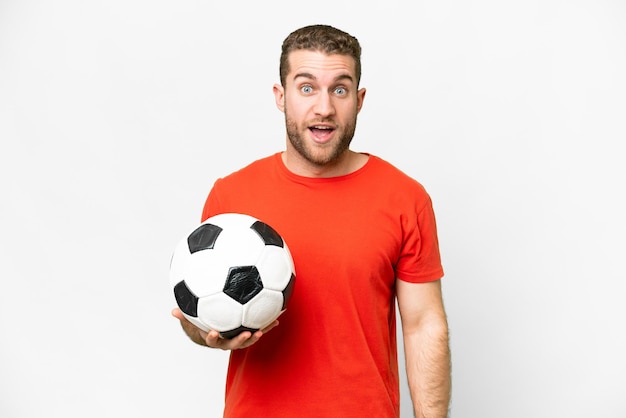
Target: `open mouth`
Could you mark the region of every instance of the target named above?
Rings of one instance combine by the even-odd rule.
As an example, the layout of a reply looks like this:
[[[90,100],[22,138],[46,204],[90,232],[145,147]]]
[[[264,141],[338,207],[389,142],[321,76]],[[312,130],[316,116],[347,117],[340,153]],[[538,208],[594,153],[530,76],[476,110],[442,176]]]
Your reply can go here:
[[[308,128],[312,134],[314,140],[319,143],[324,143],[330,140],[335,130],[333,127],[324,125],[315,125]]]

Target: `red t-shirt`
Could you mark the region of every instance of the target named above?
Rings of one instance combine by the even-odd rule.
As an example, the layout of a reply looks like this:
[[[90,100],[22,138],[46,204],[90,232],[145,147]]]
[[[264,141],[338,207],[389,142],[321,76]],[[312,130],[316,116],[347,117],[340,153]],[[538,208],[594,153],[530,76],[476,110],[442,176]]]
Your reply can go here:
[[[395,278],[414,283],[433,281],[443,276],[431,199],[420,184],[380,158],[372,155],[362,168],[348,175],[331,178],[309,178],[296,175],[287,170],[278,152],[216,181],[203,209],[202,220],[219,213],[234,212],[249,214],[271,225],[285,240],[293,256],[296,272],[295,288],[286,311],[279,319],[280,324],[250,348],[231,352],[227,378],[224,417],[318,418],[323,417],[399,417],[399,393],[395,309]]]

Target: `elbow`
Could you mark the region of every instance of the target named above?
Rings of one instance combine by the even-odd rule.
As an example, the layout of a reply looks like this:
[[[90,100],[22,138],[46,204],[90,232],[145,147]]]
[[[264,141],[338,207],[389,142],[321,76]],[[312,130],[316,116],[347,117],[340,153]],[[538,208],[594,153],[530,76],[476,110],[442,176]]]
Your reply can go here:
[[[425,338],[429,340],[436,340],[447,343],[449,338],[449,331],[447,317],[442,313],[431,313],[423,317],[418,321],[404,325],[403,326],[403,333],[405,338],[409,338],[412,336],[417,337],[423,340]]]

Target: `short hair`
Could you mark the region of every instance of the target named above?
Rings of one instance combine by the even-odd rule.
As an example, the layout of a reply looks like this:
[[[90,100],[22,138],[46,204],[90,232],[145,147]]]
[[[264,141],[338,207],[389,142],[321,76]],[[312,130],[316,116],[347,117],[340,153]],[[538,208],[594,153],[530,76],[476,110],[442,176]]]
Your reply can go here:
[[[327,54],[337,54],[350,56],[354,59],[357,85],[358,86],[361,76],[361,47],[357,38],[343,31],[328,25],[309,25],[296,30],[286,37],[283,42],[279,68],[281,85],[285,86],[286,78],[290,70],[288,57],[291,52],[297,50],[305,50],[318,51]]]

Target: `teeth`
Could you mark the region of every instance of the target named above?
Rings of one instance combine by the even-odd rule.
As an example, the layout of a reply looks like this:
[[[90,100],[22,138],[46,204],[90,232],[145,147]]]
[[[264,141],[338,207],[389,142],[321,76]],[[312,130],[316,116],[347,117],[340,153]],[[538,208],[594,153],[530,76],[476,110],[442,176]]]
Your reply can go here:
[[[314,129],[327,130],[333,129],[332,128],[325,126],[313,126]]]

